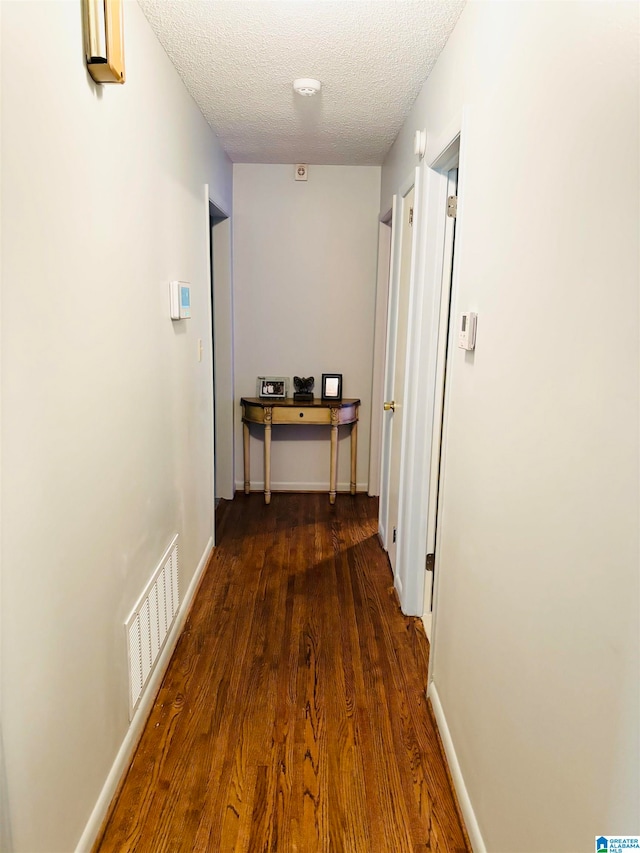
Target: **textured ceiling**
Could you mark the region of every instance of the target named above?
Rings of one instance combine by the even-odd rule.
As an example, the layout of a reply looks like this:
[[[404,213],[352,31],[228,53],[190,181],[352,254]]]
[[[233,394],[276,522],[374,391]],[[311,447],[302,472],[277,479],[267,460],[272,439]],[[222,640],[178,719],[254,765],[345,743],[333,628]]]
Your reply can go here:
[[[414,100],[446,42],[462,10],[465,0],[230,0],[139,0],[142,10],[200,108],[233,162],[336,164],[350,165],[381,164]],[[315,77],[322,81],[322,93],[309,99],[294,94],[291,81],[298,77]]]

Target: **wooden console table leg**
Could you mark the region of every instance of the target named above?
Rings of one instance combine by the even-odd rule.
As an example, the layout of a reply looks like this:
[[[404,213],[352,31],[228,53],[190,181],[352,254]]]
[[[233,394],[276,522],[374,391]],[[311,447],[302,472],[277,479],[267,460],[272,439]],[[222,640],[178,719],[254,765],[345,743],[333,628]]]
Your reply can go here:
[[[250,495],[250,433],[249,426],[245,421],[243,424],[243,447],[244,469],[244,491],[246,495]]]
[[[336,499],[337,487],[337,458],[338,436],[338,422],[339,410],[335,408],[331,408],[331,432],[330,463],[330,489],[329,496],[330,504],[334,504]]]
[[[270,504],[271,496],[271,476],[270,472],[271,464],[271,441],[272,419],[272,407],[265,407],[264,414],[265,427],[264,438],[264,494],[265,504]]]
[[[356,479],[357,457],[357,429],[358,425],[357,421],[352,424],[351,435],[351,474],[350,491],[351,495],[356,495]]]

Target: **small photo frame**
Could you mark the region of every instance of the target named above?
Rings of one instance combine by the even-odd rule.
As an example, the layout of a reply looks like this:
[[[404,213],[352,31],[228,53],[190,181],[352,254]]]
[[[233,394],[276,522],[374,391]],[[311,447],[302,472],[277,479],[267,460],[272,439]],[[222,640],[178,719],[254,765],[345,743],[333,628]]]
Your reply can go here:
[[[285,399],[287,395],[288,378],[284,377],[268,377],[262,376],[257,378],[257,396],[261,398]]]
[[[342,400],[342,374],[322,374],[322,400]]]

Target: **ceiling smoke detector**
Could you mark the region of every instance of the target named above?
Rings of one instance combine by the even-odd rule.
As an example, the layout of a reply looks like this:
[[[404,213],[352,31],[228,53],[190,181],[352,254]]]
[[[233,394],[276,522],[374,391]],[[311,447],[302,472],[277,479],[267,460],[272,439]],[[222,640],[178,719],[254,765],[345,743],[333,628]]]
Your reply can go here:
[[[318,93],[321,88],[321,83],[319,80],[311,78],[298,78],[293,81],[293,88],[295,92],[303,96],[312,96]]]

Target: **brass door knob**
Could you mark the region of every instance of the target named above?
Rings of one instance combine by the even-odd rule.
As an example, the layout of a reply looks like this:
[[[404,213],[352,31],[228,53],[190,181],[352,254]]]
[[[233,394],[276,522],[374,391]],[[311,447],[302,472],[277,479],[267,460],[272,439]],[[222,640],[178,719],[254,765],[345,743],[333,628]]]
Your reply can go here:
[[[383,407],[384,405],[384,411],[395,411],[395,401],[390,401],[392,402],[384,402]]]

